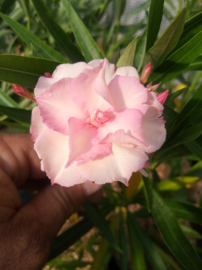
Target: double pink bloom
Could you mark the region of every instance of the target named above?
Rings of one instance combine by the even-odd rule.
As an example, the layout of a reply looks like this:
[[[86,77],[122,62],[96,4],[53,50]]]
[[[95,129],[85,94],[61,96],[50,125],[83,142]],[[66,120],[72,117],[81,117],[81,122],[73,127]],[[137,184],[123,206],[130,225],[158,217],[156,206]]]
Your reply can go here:
[[[41,166],[53,183],[57,183],[63,186],[70,186],[90,180],[98,184],[103,184],[107,182],[120,181],[127,185],[132,173],[138,171],[144,173],[143,168],[145,163],[148,159],[148,154],[159,149],[165,141],[166,132],[162,115],[163,107],[155,94],[141,84],[136,69],[132,67],[125,67],[117,68],[106,60],[94,60],[88,63],[64,64],[58,66],[51,77],[40,77],[35,89],[35,96],[38,106],[34,108],[32,114],[31,133],[35,149],[41,159]]]

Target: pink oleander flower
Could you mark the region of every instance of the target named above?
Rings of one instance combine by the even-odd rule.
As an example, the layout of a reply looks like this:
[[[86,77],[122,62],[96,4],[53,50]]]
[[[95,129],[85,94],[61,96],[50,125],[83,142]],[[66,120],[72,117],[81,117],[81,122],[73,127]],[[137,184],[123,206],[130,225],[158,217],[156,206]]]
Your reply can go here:
[[[127,185],[132,173],[138,171],[144,173],[143,169],[150,153],[159,149],[165,141],[166,132],[162,115],[163,107],[157,98],[156,94],[141,84],[137,70],[132,67],[123,67],[119,68],[105,60],[94,60],[88,63],[64,64],[58,66],[52,76],[40,77],[35,88],[35,98],[38,106],[33,109],[31,125],[31,131],[34,147],[41,161],[41,166],[53,183],[57,183],[63,186],[70,186],[90,180],[98,184],[109,183],[115,181],[120,181]]]

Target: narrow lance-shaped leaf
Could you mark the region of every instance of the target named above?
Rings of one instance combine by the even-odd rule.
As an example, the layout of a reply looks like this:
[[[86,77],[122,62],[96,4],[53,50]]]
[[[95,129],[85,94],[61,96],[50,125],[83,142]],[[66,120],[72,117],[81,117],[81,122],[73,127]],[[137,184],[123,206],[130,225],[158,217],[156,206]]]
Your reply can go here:
[[[199,125],[196,125],[184,130],[181,132],[175,137],[171,140],[169,144],[167,144],[165,149],[171,147],[176,147],[178,145],[186,143],[194,140],[202,134],[202,124],[197,124]]]
[[[154,84],[160,81],[164,83],[174,78],[178,75],[182,73],[182,71],[200,55],[202,51],[202,45],[201,41],[202,37],[202,31],[201,31],[182,47],[167,58],[165,62],[157,69],[152,73],[149,79],[151,82],[152,80]]]
[[[87,29],[73,8],[68,0],[62,0],[63,5],[66,12],[68,16],[72,29],[73,32],[83,54],[87,62],[92,60],[94,59],[98,59],[103,58],[95,42]]]
[[[34,88],[38,80],[39,76],[43,76],[45,72],[50,72],[51,74],[59,63],[57,62],[44,59],[12,55],[0,55],[0,80],[8,82],[14,84],[16,84],[30,88]]]
[[[36,51],[38,54],[47,59],[54,60],[63,63],[67,62],[67,61],[61,54],[57,52],[52,48],[42,41],[36,36],[19,23],[18,22],[13,20],[7,16],[1,13],[0,14],[0,15],[3,19],[16,33],[29,47],[33,47]]]
[[[192,237],[198,239],[202,239],[202,235],[200,233],[193,229],[189,227],[185,226],[181,224],[180,227],[183,233],[187,236]]]
[[[202,22],[201,24],[202,18],[202,12],[200,12],[200,13],[194,16],[185,23],[183,32],[178,43],[176,48],[174,49],[176,50],[183,46],[186,43],[195,36],[198,32],[202,31]]]
[[[147,208],[149,212],[151,211],[153,199],[152,192],[152,187],[151,180],[149,178],[142,175],[142,177],[144,184],[144,190],[147,203]]]
[[[64,54],[73,62],[84,61],[83,57],[79,51],[70,38],[59,25],[56,21],[51,13],[43,2],[42,0],[32,0],[32,2],[38,15],[39,16],[41,21],[46,28],[48,30],[55,40],[55,41],[61,49]]]
[[[202,70],[202,56],[198,56],[194,61],[195,62],[190,63],[190,64],[186,69],[185,71],[194,70]]]
[[[183,28],[185,20],[186,12],[186,8],[184,8],[180,13],[172,22],[165,31],[156,43],[147,53],[144,60],[144,65],[145,65],[150,62],[152,63],[154,69],[161,65],[164,60],[168,55],[175,47],[176,46],[183,31]]]
[[[196,176],[201,177],[202,175],[202,161],[200,161],[196,163],[185,175],[186,176]]]
[[[193,96],[183,109],[178,115],[172,125],[170,129],[169,137],[171,137],[172,134],[181,132],[183,130],[190,124],[192,123],[195,118],[197,118],[197,116],[201,114],[202,98],[202,84],[197,90]]]
[[[100,231],[106,238],[112,246],[114,248],[120,251],[120,248],[119,248],[116,240],[113,235],[112,231],[111,231],[109,226],[104,216],[99,208],[95,204],[85,203],[84,202],[84,207],[89,216],[97,227],[101,230]]]
[[[134,229],[132,224],[130,220],[127,220],[128,233],[128,237],[130,246],[131,254],[131,266],[132,270],[146,270],[146,264],[142,242],[136,230]]]
[[[165,242],[173,254],[179,261],[187,270],[194,269],[199,270],[197,269],[202,269],[202,263],[198,255],[193,248],[190,243],[182,232],[177,221],[177,220],[172,212],[157,192],[153,190],[153,200],[152,213],[154,217],[155,222]]]
[[[155,270],[167,270],[166,266],[159,253],[156,247],[156,246],[148,236],[144,230],[143,232],[143,230],[134,216],[129,212],[128,213],[128,222],[130,222],[132,226],[132,229],[135,230],[141,242],[145,252],[146,257],[148,258],[151,263],[151,264]]]
[[[103,270],[107,265],[113,253],[113,249],[110,244],[106,238],[103,238],[99,246],[99,248],[95,255],[94,260],[91,266],[90,270]],[[110,224],[110,229],[115,233],[117,230],[117,225],[119,222],[120,215],[118,213],[113,219]]]
[[[0,113],[4,115],[6,115],[10,118],[17,121],[24,123],[26,123],[30,124],[31,120],[31,111],[26,110],[22,109],[12,108],[0,105]]]
[[[126,48],[121,56],[118,61],[116,65],[118,67],[129,66],[133,66],[133,64],[135,53],[137,41],[137,36]]]
[[[0,89],[0,104],[5,106],[17,108],[20,108],[19,104],[16,102],[8,95]]]
[[[182,219],[187,220],[194,223],[202,223],[202,208],[189,204],[181,202],[179,202],[169,199],[164,200],[176,217]]]
[[[147,40],[146,51],[148,51],[154,44],[156,40],[160,27],[163,14],[163,12],[164,0],[151,0],[150,2],[150,6],[148,19],[147,34]]]
[[[139,73],[142,67],[145,55],[146,49],[146,29],[138,39],[137,45],[136,47],[136,51],[134,59],[134,65],[137,69]]]
[[[75,243],[77,241],[85,234],[94,226],[93,222],[87,217],[86,216],[83,220],[77,223],[69,229],[62,234],[56,238],[51,249],[50,255],[49,256],[48,261],[51,260],[59,255],[65,250]],[[113,206],[111,205],[102,210],[103,215],[107,215],[113,210]]]
[[[194,154],[201,159],[202,159],[202,136],[200,136],[200,137],[196,139],[197,140],[191,142],[185,143],[185,146]]]
[[[125,228],[124,223],[124,214],[122,211],[120,214],[120,225],[119,230],[118,234],[119,232],[119,237],[120,247],[122,251],[119,256],[120,256],[120,262],[121,268],[122,270],[126,270],[128,269],[127,264],[128,259],[127,240]]]

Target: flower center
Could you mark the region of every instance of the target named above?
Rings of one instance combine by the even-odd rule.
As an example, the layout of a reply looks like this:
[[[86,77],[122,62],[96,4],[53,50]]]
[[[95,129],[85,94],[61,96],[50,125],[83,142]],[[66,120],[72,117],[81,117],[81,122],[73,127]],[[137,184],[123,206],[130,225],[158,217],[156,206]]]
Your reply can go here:
[[[86,120],[86,123],[89,123],[95,126],[96,127],[102,126],[108,119],[108,118],[105,112],[103,112],[98,109],[97,110],[93,112],[91,116]]]

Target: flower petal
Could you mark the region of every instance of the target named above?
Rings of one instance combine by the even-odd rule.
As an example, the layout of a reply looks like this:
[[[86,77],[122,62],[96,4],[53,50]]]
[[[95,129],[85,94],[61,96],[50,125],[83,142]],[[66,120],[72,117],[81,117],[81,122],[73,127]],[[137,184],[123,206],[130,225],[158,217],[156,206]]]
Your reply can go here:
[[[117,68],[117,69],[114,76],[118,75],[123,76],[131,77],[135,77],[139,79],[139,75],[137,71],[134,67],[130,66],[125,66],[123,67]]]
[[[123,146],[133,147],[138,146],[148,146],[147,144],[135,138],[130,135],[126,134],[122,129],[120,130],[115,131],[115,133],[109,133],[102,142],[115,143],[119,144]]]
[[[97,132],[97,129],[91,125],[87,124],[83,121],[79,119],[71,117],[69,120],[69,146],[70,150],[68,162],[67,161],[66,167],[67,167],[75,161],[75,160],[81,162],[86,162],[98,156],[98,155],[103,156],[109,155],[111,152],[111,146],[110,144],[106,144],[94,145],[91,143],[92,138],[94,137]]]
[[[112,154],[108,156],[102,158],[98,157],[86,163],[82,163],[78,165],[78,169],[81,174],[86,178],[92,181],[95,181],[95,183],[100,184],[109,183],[115,181],[120,181],[127,185],[132,173],[138,171],[143,168],[144,164],[148,160],[148,156],[145,153],[137,151],[132,148],[127,148],[113,143],[112,150]]]
[[[139,110],[133,109],[126,109],[121,111],[113,113],[113,114],[109,119],[103,126],[99,127],[97,131],[97,135],[92,139],[92,144],[96,144],[103,140],[107,135],[111,133],[115,133],[118,130],[122,129],[126,134],[131,135],[141,141],[144,142],[142,126],[142,119],[143,115],[142,114]]]
[[[74,102],[71,97],[70,88],[70,83],[71,79],[65,78],[59,81],[53,85],[41,95],[36,99],[39,107],[40,113],[44,123],[51,129],[59,132],[65,135],[69,135],[69,130],[68,121],[69,117],[77,117],[83,119],[87,117],[83,112]]]
[[[40,134],[46,126],[44,124],[40,115],[39,109],[38,107],[34,107],[32,111],[31,122],[30,131],[32,138],[33,141],[37,141],[36,140]]]
[[[147,101],[148,95],[148,89],[145,88],[136,77],[128,77],[116,76],[110,83],[108,87],[112,97],[115,110],[117,111],[122,110],[128,108],[134,108],[139,110],[143,113],[147,112],[148,106],[149,105],[143,104]]]
[[[44,93],[45,90],[58,81],[63,78],[74,78],[78,76],[84,69],[92,69],[92,67],[84,62],[77,62],[79,63],[71,64],[62,64],[58,66],[57,67],[54,72],[52,76],[52,78],[49,78],[41,76],[38,81],[34,90],[35,96],[35,97],[39,97],[40,95]]]
[[[75,78],[79,75],[86,69],[92,69],[91,65],[88,64],[84,62],[77,62],[79,63],[71,64],[62,64],[58,66],[57,67],[54,72],[52,76],[53,76],[53,78],[61,79],[64,78]]]
[[[166,135],[166,131],[163,118],[158,118],[159,116],[159,112],[155,107],[151,106],[146,113],[143,118],[143,125],[142,127],[144,131],[144,135],[145,141],[148,145],[144,150],[148,153],[154,152],[155,151],[159,149],[165,141]]]
[[[64,167],[67,161],[69,153],[69,136],[65,136],[59,133],[49,129],[45,127],[45,128],[37,139],[34,147],[37,153],[42,160],[42,167],[44,171],[46,171],[47,175],[51,180],[51,184],[57,183],[61,185],[66,187],[74,185],[80,183],[84,182],[87,180],[78,172],[77,167],[77,163],[73,164],[67,168]]]
[[[58,81],[58,79],[56,78],[49,78],[41,76],[42,77],[39,77],[38,81],[35,87],[34,92],[36,98],[40,96],[40,95],[44,93],[45,89],[46,90],[52,85]]]
[[[117,70],[115,65],[110,63],[107,59],[103,59],[105,60],[94,60],[88,63],[90,65],[94,68],[98,67],[100,65],[105,61],[104,70],[105,68],[105,81],[107,85],[108,85],[113,78],[114,78],[116,70]]]
[[[158,111],[158,116],[161,116],[164,108],[162,104],[158,101],[157,95],[153,92],[148,92],[148,98],[147,103],[150,107],[151,106],[155,107]],[[156,111],[153,117],[157,117]]]
[[[104,70],[103,66],[106,62],[104,60],[97,68],[90,70],[86,70],[79,76],[73,80],[72,79],[71,88],[72,98],[79,107],[90,116],[92,113],[98,109],[102,111],[111,111],[113,110],[113,106],[111,96],[108,88],[104,78],[105,74],[104,75],[105,70]]]

